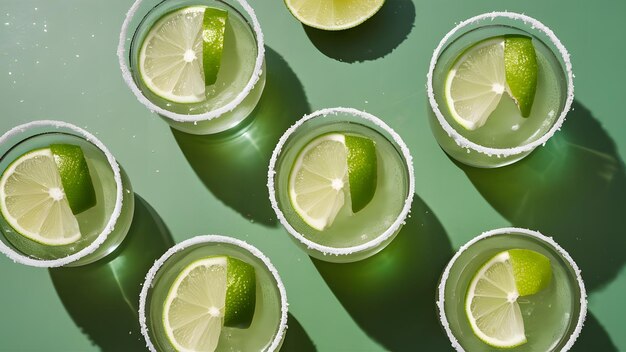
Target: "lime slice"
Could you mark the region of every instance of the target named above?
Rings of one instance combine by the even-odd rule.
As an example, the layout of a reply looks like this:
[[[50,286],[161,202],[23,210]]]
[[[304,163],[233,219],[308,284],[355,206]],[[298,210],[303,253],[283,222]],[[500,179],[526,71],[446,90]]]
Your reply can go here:
[[[292,15],[305,25],[316,28],[326,30],[341,30],[354,27],[362,23],[374,15],[384,5],[384,0],[285,0],[285,3]]]
[[[67,200],[71,209],[74,214],[80,213],[92,207],[96,204],[96,195],[88,165],[82,150],[79,146],[66,144],[57,144],[50,146],[61,180]]]
[[[523,344],[527,342],[521,310],[517,301],[518,297],[536,293],[545,288],[550,281],[551,273],[550,260],[544,256],[534,251],[522,249],[513,249],[496,255],[480,268],[473,278],[468,289],[465,306],[467,316],[473,331],[481,340],[491,346],[501,348],[512,348]]]
[[[254,268],[249,264],[234,258],[223,256],[200,259],[191,263],[176,278],[169,291],[164,304],[163,317],[163,324],[170,343],[179,351],[214,351],[217,347],[223,324],[228,322],[237,326],[250,326],[254,312],[256,301],[256,280]]]
[[[145,84],[153,93],[166,100],[179,103],[196,103],[205,100],[205,90],[204,71],[202,62],[203,54],[203,46],[202,31],[205,6],[194,6],[180,9],[167,14],[152,26],[141,46],[139,57],[139,70],[141,77]]]
[[[0,210],[4,218],[15,231],[26,238],[45,245],[54,246],[66,245],[77,241],[81,236],[77,220],[73,214],[65,194],[61,178],[52,153],[49,148],[31,151],[21,156],[16,160],[5,170],[0,179]]]
[[[349,180],[350,192],[353,213],[360,211],[371,201],[375,194],[377,181],[377,163],[376,148],[374,143],[371,139],[350,135],[345,135],[345,143],[348,151],[347,158]]]
[[[446,79],[445,86],[445,97],[451,114],[455,121],[468,130],[474,130],[484,125],[490,115],[496,108],[506,88],[504,60],[504,38],[494,38],[480,42],[466,50],[455,62]]]
[[[506,36],[504,44],[504,56],[506,80],[508,87],[509,93],[517,104],[523,117],[529,117],[533,103],[537,86],[538,67],[535,49],[531,38],[526,36]]]
[[[224,41],[226,23],[228,18],[228,12],[220,9],[210,7],[205,10],[203,18],[202,34],[203,44],[203,66],[205,85],[211,85],[216,82],[218,73],[221,63]]]
[[[331,225],[345,203],[344,187],[348,181],[347,152],[345,142],[345,135],[334,133],[320,136],[306,145],[299,155],[291,171],[289,182],[289,194],[291,203],[297,213],[308,225],[317,230],[321,231]]]

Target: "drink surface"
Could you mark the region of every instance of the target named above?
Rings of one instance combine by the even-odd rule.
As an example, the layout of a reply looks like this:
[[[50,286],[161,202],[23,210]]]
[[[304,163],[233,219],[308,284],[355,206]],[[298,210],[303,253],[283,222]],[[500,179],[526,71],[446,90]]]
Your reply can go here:
[[[244,89],[251,77],[254,70],[257,53],[257,47],[256,38],[248,23],[237,10],[221,2],[215,1],[210,1],[212,7],[228,11],[228,19],[226,23],[222,56],[216,82],[206,87],[205,100],[195,103],[179,103],[170,101],[152,92],[146,85],[139,68],[140,50],[151,29],[161,20],[173,12],[191,8],[191,6],[186,6],[172,8],[167,6],[167,2],[161,4],[150,11],[143,20],[136,31],[131,44],[130,57],[131,70],[135,81],[144,95],[156,105],[166,110],[181,114],[189,115],[205,113],[219,108],[229,103]],[[186,15],[187,20],[191,22],[193,28],[198,29],[192,34],[198,44],[193,47],[202,48],[202,40],[200,34],[202,28],[203,12],[194,12]],[[199,5],[193,6],[206,8],[203,1],[198,1]],[[196,60],[201,60],[202,52],[196,54]]]
[[[544,255],[550,260],[552,271],[552,279],[548,287],[533,295],[518,298],[524,324],[527,342],[509,350],[520,351],[549,351],[560,350],[571,335],[580,314],[580,296],[575,275],[566,261],[548,245],[533,237],[519,234],[505,234],[485,238],[474,244],[461,254],[451,269],[445,288],[445,313],[453,333],[463,348],[468,351],[477,351],[494,348],[481,341],[474,333],[469,323],[465,309],[465,301],[469,286],[474,276],[483,265],[497,254],[510,249],[528,249]]]
[[[289,139],[283,148],[282,154],[278,162],[276,185],[277,199],[288,222],[300,233],[311,241],[328,247],[339,248],[353,247],[371,241],[383,233],[394,223],[404,207],[409,187],[406,162],[393,144],[385,137],[373,129],[362,124],[351,122],[336,122],[317,127],[309,128],[308,122],[300,126]],[[345,203],[330,226],[321,231],[315,229],[305,223],[295,210],[289,198],[289,179],[291,170],[302,149],[313,140],[328,133],[336,133],[368,138],[374,142],[376,151],[377,167],[376,189],[373,198],[364,208],[353,214],[351,207],[350,191],[344,187]]]
[[[552,51],[539,39],[524,31],[511,27],[494,25],[481,27],[465,34],[450,44],[442,53],[438,60],[433,81],[433,87],[438,104],[447,122],[460,134],[469,140],[482,146],[494,148],[513,148],[533,142],[548,132],[562,111],[566,98],[566,78],[561,64]],[[510,34],[531,37],[536,54],[538,67],[537,78],[537,88],[533,105],[529,117],[523,117],[519,109],[509,94],[504,93],[496,109],[492,112],[484,125],[474,130],[468,130],[458,123],[452,116],[450,109],[450,102],[446,101],[445,94],[445,84],[446,78],[453,67],[457,59],[473,46],[487,40]]]
[[[89,169],[96,196],[96,205],[76,215],[82,237],[73,243],[57,246],[41,244],[19,234],[2,218],[2,226],[4,230],[4,236],[9,243],[23,254],[40,259],[55,259],[65,257],[81,250],[93,242],[104,229],[112,214],[116,204],[117,188],[113,171],[106,157],[102,151],[84,139],[76,136],[62,133],[48,133],[33,136],[14,146],[2,159],[0,163],[0,167],[3,171],[16,159],[31,151],[43,148],[47,148],[52,144],[69,144],[79,146],[82,150]],[[119,228],[124,228],[125,225],[120,224]],[[129,206],[131,213],[133,207]]]
[[[256,274],[256,307],[251,325],[244,329],[228,327],[222,327],[219,341],[216,351],[261,351],[269,347],[276,336],[280,327],[281,311],[280,293],[276,282],[271,273],[261,260],[244,249],[232,244],[220,243],[205,243],[189,247],[175,254],[167,260],[157,273],[146,302],[148,327],[151,340],[158,351],[176,351],[168,339],[162,322],[164,304],[171,286],[184,268],[195,261],[203,258],[219,256],[227,256],[241,260],[253,266]]]

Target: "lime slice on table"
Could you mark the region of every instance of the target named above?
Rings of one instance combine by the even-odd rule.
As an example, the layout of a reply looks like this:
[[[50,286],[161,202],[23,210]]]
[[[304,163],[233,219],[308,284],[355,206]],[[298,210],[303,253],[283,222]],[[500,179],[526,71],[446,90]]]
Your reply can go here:
[[[197,103],[205,100],[205,86],[215,83],[221,61],[227,13],[218,9],[201,6],[194,6],[180,9],[166,15],[153,25],[142,44],[139,57],[139,69],[142,80],[153,93],[167,100],[179,103]]]
[[[357,26],[371,17],[383,6],[385,0],[285,0],[285,3],[292,15],[305,25],[324,30],[341,30],[351,28]]]
[[[63,183],[52,152],[48,147],[28,152],[17,159],[5,170],[0,179],[0,209],[4,218],[17,233],[38,243],[51,246],[58,246],[72,243],[80,239],[81,235],[77,220],[73,213],[63,188]]]
[[[502,348],[512,348],[523,344],[527,342],[525,334],[523,317],[517,301],[518,297],[532,295],[546,288],[551,280],[552,273],[549,259],[541,254],[534,251],[522,249],[514,249],[497,254],[481,267],[471,281],[466,297],[465,310],[472,329],[481,340],[491,346]]]
[[[504,54],[506,80],[509,93],[516,103],[523,117],[529,117],[533,103],[537,86],[538,67],[535,49],[531,38],[526,36],[513,35],[505,37]]]
[[[373,141],[366,138],[333,133],[321,136],[308,143],[299,154],[291,171],[289,182],[289,194],[292,205],[297,213],[308,225],[317,230],[321,231],[332,225],[336,216],[345,204],[345,187],[349,186],[353,212],[357,212],[367,205],[373,197],[376,189],[377,169],[376,151]]]
[[[234,258],[222,256],[201,259],[193,262],[183,269],[170,288],[164,304],[163,317],[164,327],[169,340],[177,351],[214,351],[217,347],[222,327],[226,323],[231,323],[238,327],[248,327],[252,320],[256,303],[256,280],[254,268],[249,264]]]

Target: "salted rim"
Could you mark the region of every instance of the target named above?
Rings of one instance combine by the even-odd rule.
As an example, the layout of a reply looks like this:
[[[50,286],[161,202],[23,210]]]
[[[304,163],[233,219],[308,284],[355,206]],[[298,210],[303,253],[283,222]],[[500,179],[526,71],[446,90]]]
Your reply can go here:
[[[505,12],[493,12],[481,14],[461,22],[445,35],[434,51],[430,62],[430,66],[427,75],[427,93],[431,107],[444,131],[454,140],[459,147],[473,150],[491,156],[505,157],[531,151],[540,145],[544,145],[553,134],[561,128],[568,112],[570,111],[574,96],[574,89],[572,67],[569,54],[567,50],[553,32],[552,30],[539,21],[531,17],[518,13],[503,11]],[[567,97],[564,107],[559,116],[549,131],[540,138],[530,143],[520,146],[512,148],[492,148],[479,145],[469,140],[457,132],[446,120],[441,112],[435,99],[433,85],[433,73],[439,57],[443,48],[447,43],[451,37],[464,27],[486,19],[491,19],[492,21],[498,17],[503,17],[515,20],[521,21],[525,24],[530,24],[533,29],[537,29],[545,34],[557,48],[565,65],[567,76]]]
[[[279,290],[281,303],[281,316],[279,329],[274,339],[268,348],[267,352],[272,352],[278,349],[282,341],[287,328],[288,306],[286,292],[284,285],[276,269],[268,258],[260,250],[244,241],[235,238],[219,235],[203,235],[188,239],[170,248],[155,262],[146,275],[139,298],[139,320],[142,334],[150,351],[157,352],[149,336],[146,320],[146,302],[148,290],[152,288],[152,283],[156,274],[161,267],[172,255],[193,245],[204,243],[224,243],[234,245],[243,248],[261,260],[269,270],[273,276],[277,284]]]
[[[410,211],[415,189],[415,178],[412,157],[408,148],[404,142],[398,134],[382,120],[371,114],[353,108],[337,107],[319,110],[304,116],[288,129],[281,137],[272,154],[269,165],[268,174],[268,181],[267,185],[269,192],[271,204],[279,220],[289,233],[309,248],[320,252],[325,255],[329,254],[336,255],[347,255],[368,250],[376,247],[391,237],[404,223],[406,218]],[[302,125],[307,121],[316,118],[323,118],[329,115],[336,115],[339,113],[345,113],[371,122],[384,130],[391,135],[394,141],[400,148],[406,162],[409,180],[409,188],[407,197],[404,203],[404,207],[394,222],[388,229],[371,241],[356,246],[348,247],[332,247],[321,245],[310,240],[293,228],[289,223],[278,205],[275,192],[274,181],[276,164],[283,147],[291,135]]]
[[[249,81],[242,91],[232,100],[227,104],[217,109],[201,114],[188,115],[176,113],[162,108],[153,103],[147,98],[143,94],[132,77],[129,66],[126,61],[127,56],[125,46],[130,23],[143,0],[136,0],[127,13],[120,32],[117,53],[120,68],[122,72],[123,79],[140,102],[152,111],[178,122],[198,122],[211,120],[233,110],[247,97],[258,81],[261,76],[265,50],[264,45],[264,39],[260,24],[252,7],[244,0],[231,0],[238,2],[249,16],[252,21],[252,28],[256,34],[257,54],[254,70]]]
[[[51,260],[41,260],[26,256],[18,252],[0,240],[0,251],[9,257],[14,262],[36,267],[45,267],[49,268],[62,266],[76,261],[94,252],[98,247],[104,243],[108,236],[113,230],[121,212],[123,200],[123,188],[120,169],[118,164],[113,156],[104,144],[93,135],[82,128],[66,122],[51,120],[37,120],[25,124],[19,125],[13,128],[0,137],[0,145],[7,143],[8,139],[19,135],[29,129],[37,127],[48,127],[56,129],[63,128],[75,133],[90,143],[94,145],[104,153],[113,172],[117,189],[115,206],[107,224],[102,231],[90,245],[75,253],[62,258]],[[56,131],[52,130],[47,132],[53,133]]]
[[[585,288],[580,269],[571,257],[568,252],[557,244],[552,237],[548,237],[536,231],[522,228],[508,227],[487,231],[472,239],[461,247],[456,253],[447,265],[443,273],[438,288],[438,298],[436,303],[439,311],[440,322],[444,328],[453,348],[459,351],[465,351],[452,332],[447,318],[445,312],[445,286],[451,269],[462,253],[474,244],[479,241],[489,237],[506,234],[510,234],[514,235],[517,233],[534,237],[552,246],[569,264],[574,269],[580,292],[580,312],[576,326],[565,345],[561,351],[567,351],[571,348],[581,332],[587,311],[587,297]]]

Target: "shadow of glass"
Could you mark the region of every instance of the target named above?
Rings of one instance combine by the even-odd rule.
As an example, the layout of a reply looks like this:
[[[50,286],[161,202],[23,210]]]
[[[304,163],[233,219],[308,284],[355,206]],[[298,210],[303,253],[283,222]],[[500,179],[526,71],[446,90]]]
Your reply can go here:
[[[436,288],[442,271],[452,255],[453,251],[449,240],[440,222],[428,207],[419,197],[415,196],[410,217],[397,236],[384,250],[372,257],[355,263],[335,264],[312,259],[313,263],[335,295],[362,330],[388,350],[397,351],[415,351],[417,345],[426,351],[450,350],[450,344],[440,324],[435,303]]]
[[[302,326],[294,316],[290,313],[288,313],[288,319],[287,323],[288,329],[280,351],[283,352],[316,352],[317,350],[313,342],[307,333]]]
[[[574,345],[571,350],[573,352],[599,351],[608,352],[617,352],[618,350],[611,340],[608,334],[601,325],[594,315],[588,312],[585,322],[584,327],[581,332],[581,334]]]
[[[618,154],[614,143],[588,109],[576,100],[562,131],[556,134],[544,147],[540,147],[528,157],[512,165],[497,169],[478,169],[456,163],[467,175],[476,188],[491,205],[514,225],[538,230],[549,236],[553,236],[572,256],[582,271],[587,289],[593,291],[612,281],[626,261],[626,237],[624,233],[625,220],[623,212],[626,207],[626,174],[624,164]]]
[[[159,216],[147,202],[135,193],[135,211],[132,223],[127,236],[119,247],[113,253],[99,261],[85,266],[49,269],[49,273],[58,295],[77,326],[103,351],[146,351],[145,342],[140,332],[138,313],[139,293],[146,274],[155,260],[174,244],[168,229]]]
[[[327,31],[314,28],[303,25],[305,32],[313,44],[325,55],[339,61],[351,63],[377,59],[385,56],[390,53],[405,40],[413,29],[416,15],[414,3],[410,0],[388,0],[378,12],[370,19],[354,28],[340,31]]]
[[[304,115],[311,111],[303,88],[297,76],[280,55],[270,48],[266,46],[266,58],[267,80],[261,100],[250,117],[243,122],[250,121],[244,126],[216,135],[191,135],[172,129],[172,133],[186,158],[198,176],[209,190],[226,205],[237,211],[246,219],[272,227],[277,226],[277,221],[269,200],[267,185],[267,171],[271,154],[280,137],[292,124]]]

